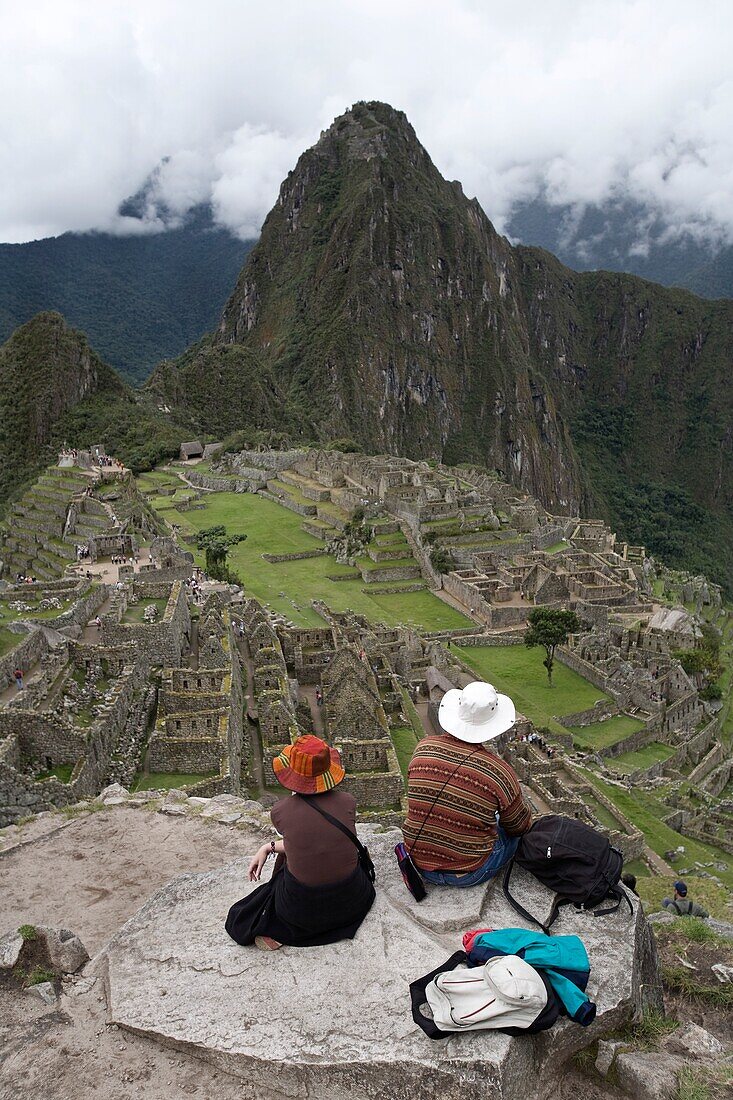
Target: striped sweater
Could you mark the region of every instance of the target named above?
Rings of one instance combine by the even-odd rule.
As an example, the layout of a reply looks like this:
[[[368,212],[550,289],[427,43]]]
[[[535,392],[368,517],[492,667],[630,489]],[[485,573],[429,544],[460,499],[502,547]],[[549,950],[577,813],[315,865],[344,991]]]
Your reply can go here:
[[[507,834],[517,836],[527,831],[531,823],[531,810],[524,801],[517,776],[510,765],[481,746],[466,744],[449,735],[427,737],[418,743],[408,768],[408,812],[403,828],[404,839],[417,867],[427,871],[444,871],[461,874],[475,870],[486,861],[492,850],[496,836],[496,816]],[[412,849],[419,832],[417,847]],[[440,789],[447,780],[447,784],[440,795]]]

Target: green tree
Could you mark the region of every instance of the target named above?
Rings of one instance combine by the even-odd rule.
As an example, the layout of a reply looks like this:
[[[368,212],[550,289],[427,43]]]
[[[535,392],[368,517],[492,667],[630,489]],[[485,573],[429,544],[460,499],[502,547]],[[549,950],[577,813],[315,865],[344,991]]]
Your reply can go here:
[[[443,574],[451,571],[454,567],[454,562],[449,552],[444,547],[434,547],[430,553],[430,559],[434,569],[439,573]]]
[[[546,657],[543,663],[547,671],[549,684],[552,687],[552,671],[556,647],[565,643],[569,634],[577,631],[581,625],[575,612],[557,608],[539,607],[530,612],[528,619],[529,625],[524,636],[524,642],[527,647],[543,646],[546,651]]]
[[[230,575],[227,565],[227,557],[231,547],[246,540],[247,534],[239,534],[227,535],[224,525],[217,525],[201,530],[198,534],[196,542],[198,549],[205,551],[206,559],[206,571],[212,578],[225,581],[230,579]]]
[[[722,674],[723,669],[719,657],[719,649],[717,652],[707,646],[690,650],[677,650],[673,652],[672,656],[679,661],[686,673],[693,678],[698,687],[705,688],[715,682]]]

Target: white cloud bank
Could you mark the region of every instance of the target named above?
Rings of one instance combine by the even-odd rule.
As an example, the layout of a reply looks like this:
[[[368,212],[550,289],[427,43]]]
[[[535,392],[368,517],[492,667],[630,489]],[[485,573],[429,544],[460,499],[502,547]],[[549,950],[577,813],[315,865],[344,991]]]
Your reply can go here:
[[[22,241],[74,229],[151,230],[162,228],[153,208],[145,225],[117,216],[119,202],[136,191],[157,166],[156,195],[177,215],[201,200],[212,200],[218,220],[245,238],[254,236],[276,197],[280,181],[331,119],[359,99],[382,99],[405,111],[440,170],[476,196],[501,229],[516,202],[541,193],[554,202],[580,205],[628,196],[659,214],[672,233],[685,232],[733,241],[733,8],[728,0],[513,0],[124,0],[25,0],[0,0],[3,30],[0,47],[0,241]]]

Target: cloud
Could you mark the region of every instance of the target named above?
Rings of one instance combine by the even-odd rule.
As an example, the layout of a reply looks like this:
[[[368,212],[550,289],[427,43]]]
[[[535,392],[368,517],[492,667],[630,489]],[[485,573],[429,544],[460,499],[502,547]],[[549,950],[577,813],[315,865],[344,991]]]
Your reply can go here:
[[[669,232],[733,241],[733,78],[733,14],[726,0],[665,0],[514,0],[312,0],[258,0],[109,0],[97,6],[81,0],[31,0],[5,8],[0,53],[0,95],[6,108],[0,120],[0,240],[20,241],[70,230],[160,231],[199,201],[211,201],[218,220],[243,237],[253,237],[276,198],[280,180],[333,117],[359,99],[382,99],[405,111],[440,170],[477,197],[501,230],[517,202],[539,195],[556,204],[575,207],[630,198]],[[121,202],[153,175],[143,220],[118,215]]]

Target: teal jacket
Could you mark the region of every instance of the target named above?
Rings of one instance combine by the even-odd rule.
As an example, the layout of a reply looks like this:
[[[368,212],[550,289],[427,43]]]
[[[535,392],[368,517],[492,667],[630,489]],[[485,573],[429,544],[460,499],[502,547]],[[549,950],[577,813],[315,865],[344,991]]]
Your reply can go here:
[[[480,965],[496,955],[518,955],[546,976],[568,1015],[583,1026],[590,1024],[596,1016],[596,1006],[585,993],[590,971],[590,966],[586,949],[579,937],[572,935],[548,936],[542,932],[516,928],[498,930],[469,932],[462,938],[470,966]]]

